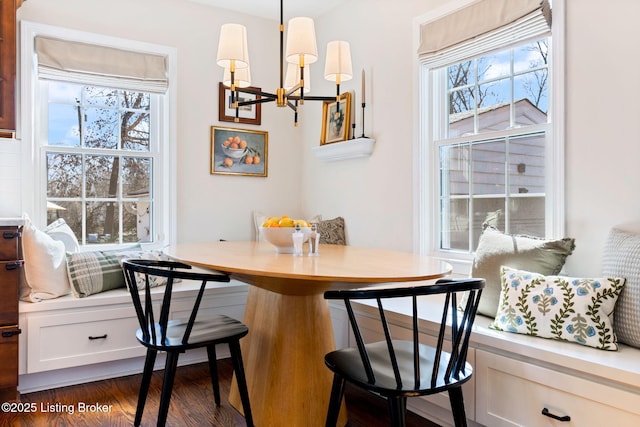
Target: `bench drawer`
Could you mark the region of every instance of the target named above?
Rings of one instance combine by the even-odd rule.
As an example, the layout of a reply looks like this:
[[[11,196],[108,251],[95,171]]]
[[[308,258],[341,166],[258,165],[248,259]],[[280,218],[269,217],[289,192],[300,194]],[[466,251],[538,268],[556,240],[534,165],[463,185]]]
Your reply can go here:
[[[609,425],[613,422],[617,426],[640,426],[640,394],[574,376],[548,368],[528,363],[477,349],[476,354],[476,421],[486,426],[598,426]],[[557,417],[570,417],[559,420],[542,414],[544,408]]]
[[[144,355],[145,350],[135,337],[135,331],[139,327],[132,305],[128,307],[82,311],[53,315],[35,315],[28,318],[27,372],[30,373],[122,359]]]

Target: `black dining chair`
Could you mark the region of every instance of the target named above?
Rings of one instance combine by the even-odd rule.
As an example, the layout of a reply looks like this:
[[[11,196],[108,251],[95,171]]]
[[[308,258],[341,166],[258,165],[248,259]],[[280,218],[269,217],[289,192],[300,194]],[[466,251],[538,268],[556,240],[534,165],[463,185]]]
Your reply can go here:
[[[472,377],[473,368],[466,360],[470,336],[482,290],[485,285],[484,279],[441,279],[434,283],[420,286],[327,291],[324,295],[325,299],[344,300],[357,346],[333,351],[325,355],[325,364],[334,373],[334,377],[326,422],[326,426],[336,426],[346,382],[388,399],[391,426],[405,426],[407,397],[428,395],[448,391],[455,426],[466,426],[466,417],[461,386]],[[410,297],[412,307],[412,340],[394,339],[383,306],[383,299]],[[380,329],[386,340],[373,343],[365,343],[352,307],[352,301],[376,299],[379,315]],[[425,333],[420,328],[419,311],[420,299],[439,296],[443,303],[435,346],[424,344]]]
[[[147,348],[146,358],[135,417],[134,425],[139,426],[141,421],[157,354],[159,350],[166,353],[165,367],[157,425],[164,426],[166,422],[179,355],[190,349],[206,347],[212,385],[216,405],[220,405],[220,394],[218,381],[215,345],[224,343],[228,344],[236,377],[247,426],[253,426],[253,423],[239,340],[248,333],[248,327],[241,322],[224,315],[199,315],[198,311],[207,283],[212,281],[227,282],[231,279],[225,274],[189,271],[192,266],[174,261],[146,260],[124,260],[123,265],[127,286],[130,292],[140,327],[136,333],[137,340]],[[169,319],[173,285],[178,280],[193,280],[201,282],[188,318]],[[151,287],[158,284],[159,280],[166,283],[161,302],[158,307],[158,301],[152,301]]]

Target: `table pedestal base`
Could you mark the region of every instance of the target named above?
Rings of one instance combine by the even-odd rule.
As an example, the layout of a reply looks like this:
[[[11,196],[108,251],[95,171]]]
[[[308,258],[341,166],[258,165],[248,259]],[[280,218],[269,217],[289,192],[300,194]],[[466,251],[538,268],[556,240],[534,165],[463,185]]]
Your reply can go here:
[[[335,349],[332,325],[327,301],[320,295],[308,295],[302,296],[284,295],[252,286],[249,291],[244,320],[249,329],[248,335],[241,340],[241,344],[254,422],[258,427],[324,426],[326,417],[333,375],[324,363],[324,355]],[[231,404],[242,413],[242,407],[234,379],[229,398]],[[344,402],[338,424],[344,426],[348,420]]]

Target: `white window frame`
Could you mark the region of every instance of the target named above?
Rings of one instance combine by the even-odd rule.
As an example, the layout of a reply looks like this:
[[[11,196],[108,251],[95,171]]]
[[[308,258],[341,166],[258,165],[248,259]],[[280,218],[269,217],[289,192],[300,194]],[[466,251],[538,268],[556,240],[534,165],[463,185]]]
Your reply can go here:
[[[416,113],[414,119],[416,129],[414,141],[414,210],[413,214],[414,234],[414,252],[434,256],[452,263],[454,274],[469,275],[473,254],[450,250],[440,250],[439,245],[440,234],[439,213],[439,184],[438,145],[434,143],[433,127],[442,122],[441,118],[435,118],[431,106],[431,99],[434,86],[429,68],[416,54],[414,64],[414,84],[418,89],[415,96]],[[551,129],[547,135],[546,158],[546,200],[545,219],[548,238],[563,237],[565,224],[564,187],[565,185],[564,156],[565,124],[564,126],[565,108],[564,84],[565,76],[564,50],[565,42],[565,0],[553,0],[553,12],[551,62],[551,86],[549,110],[548,114],[551,118]],[[420,43],[420,26],[434,20],[471,4],[475,0],[456,0],[414,19],[414,47],[416,52]]]
[[[176,123],[177,111],[175,106],[177,73],[177,52],[175,48],[41,24],[22,20],[20,34],[21,63],[20,61],[21,76],[20,87],[21,92],[22,140],[22,211],[28,213],[33,223],[39,228],[46,227],[46,192],[45,149],[41,142],[47,140],[47,134],[42,135],[47,125],[41,126],[42,120],[46,121],[46,116],[40,107],[45,101],[40,99],[43,83],[38,81],[35,48],[35,37],[40,36],[62,39],[166,56],[169,87],[166,94],[158,96],[157,109],[151,114],[157,114],[158,122],[156,145],[160,154],[154,161],[153,181],[155,210],[153,243],[143,245],[148,248],[159,248],[176,243],[177,216],[176,187],[177,170],[176,155]],[[100,249],[104,245],[90,244],[82,248],[93,250]]]

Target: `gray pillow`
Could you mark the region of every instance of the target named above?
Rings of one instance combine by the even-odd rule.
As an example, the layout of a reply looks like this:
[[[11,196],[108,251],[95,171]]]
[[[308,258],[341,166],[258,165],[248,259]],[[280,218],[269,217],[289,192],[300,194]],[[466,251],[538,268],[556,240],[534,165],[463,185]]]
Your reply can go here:
[[[603,274],[626,278],[626,284],[621,293],[617,302],[614,315],[613,328],[619,342],[640,348],[640,233],[615,228],[610,231],[606,241],[603,256]]]
[[[573,251],[575,247],[575,241],[571,238],[566,238],[555,240],[550,240],[524,235],[513,235],[505,234],[490,226],[486,226],[481,235],[472,265],[471,276],[485,279],[486,285],[482,295],[478,309],[478,313],[491,317],[496,317],[501,290],[500,267],[505,266],[520,270],[524,270],[545,275],[556,275],[560,272],[567,258]]]

